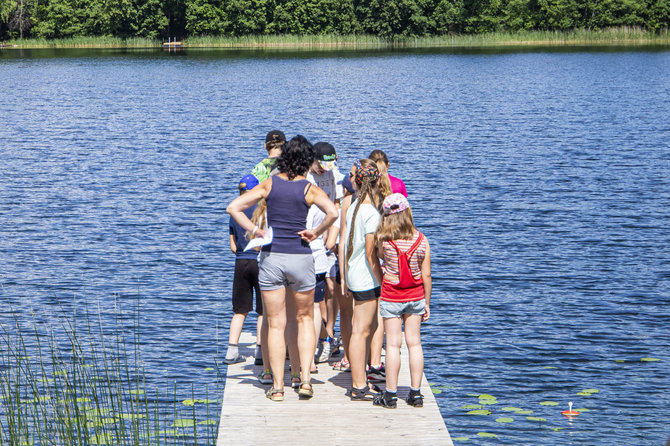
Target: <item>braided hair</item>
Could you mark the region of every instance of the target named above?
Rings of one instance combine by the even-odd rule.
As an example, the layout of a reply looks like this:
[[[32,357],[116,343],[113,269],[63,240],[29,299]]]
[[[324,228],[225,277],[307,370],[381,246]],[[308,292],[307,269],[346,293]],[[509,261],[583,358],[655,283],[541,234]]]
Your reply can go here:
[[[375,163],[368,159],[360,159],[361,167],[357,169],[354,179],[358,190],[358,197],[356,201],[356,206],[353,214],[347,242],[347,252],[346,259],[347,265],[353,253],[353,239],[355,223],[358,212],[361,205],[366,199],[369,196],[374,206],[379,212],[383,201],[384,197],[379,194],[378,185],[380,176],[379,171]]]

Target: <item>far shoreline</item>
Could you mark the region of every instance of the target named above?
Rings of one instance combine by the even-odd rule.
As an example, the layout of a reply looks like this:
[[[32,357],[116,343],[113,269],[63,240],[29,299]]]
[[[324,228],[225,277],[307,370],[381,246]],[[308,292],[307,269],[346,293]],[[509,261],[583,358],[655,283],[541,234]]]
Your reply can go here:
[[[648,47],[670,47],[670,30],[665,30],[656,33],[639,28],[611,28],[599,30],[543,31],[499,32],[485,34],[449,35],[430,37],[409,37],[385,38],[367,35],[260,35],[237,37],[212,36],[206,37],[192,37],[183,39],[178,47],[184,49],[255,49],[330,50],[407,49],[454,48],[471,49],[501,47],[621,47],[641,48]],[[65,39],[29,39],[7,41],[2,50],[23,49],[151,49],[168,48],[167,41],[139,38],[126,38],[104,37],[77,37]]]

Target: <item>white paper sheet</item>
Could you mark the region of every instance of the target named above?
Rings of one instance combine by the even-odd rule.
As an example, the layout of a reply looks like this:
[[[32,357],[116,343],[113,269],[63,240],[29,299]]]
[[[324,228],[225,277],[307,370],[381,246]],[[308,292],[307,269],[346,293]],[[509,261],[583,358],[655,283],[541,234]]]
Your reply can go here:
[[[244,250],[245,251],[258,247],[268,245],[272,243],[273,237],[273,232],[272,227],[268,227],[266,231],[265,237],[261,238],[255,238],[249,241],[247,245]]]

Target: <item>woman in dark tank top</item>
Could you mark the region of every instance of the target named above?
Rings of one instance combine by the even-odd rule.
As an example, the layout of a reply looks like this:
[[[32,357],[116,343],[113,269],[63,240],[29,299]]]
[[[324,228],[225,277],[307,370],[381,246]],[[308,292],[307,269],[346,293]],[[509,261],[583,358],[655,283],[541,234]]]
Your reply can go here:
[[[315,282],[314,265],[309,243],[328,229],[338,217],[338,212],[333,203],[323,191],[306,180],[305,176],[314,159],[314,149],[307,139],[298,135],[285,144],[277,163],[279,174],[264,181],[247,193],[238,197],[229,204],[227,211],[240,225],[255,237],[264,237],[266,231],[254,225],[242,211],[261,200],[266,199],[268,226],[273,228],[273,242],[263,247],[259,262],[259,282],[263,298],[264,315],[268,324],[268,337],[267,344],[273,384],[265,396],[274,401],[282,401],[284,396],[283,383],[285,354],[286,302],[287,292],[294,299],[298,326],[298,346],[300,361],[300,374],[301,384],[298,390],[300,398],[310,398],[313,394],[310,375],[310,369],[316,343],[313,321],[313,299]],[[321,225],[314,229],[306,229],[306,217],[309,208],[313,203],[327,215]]]

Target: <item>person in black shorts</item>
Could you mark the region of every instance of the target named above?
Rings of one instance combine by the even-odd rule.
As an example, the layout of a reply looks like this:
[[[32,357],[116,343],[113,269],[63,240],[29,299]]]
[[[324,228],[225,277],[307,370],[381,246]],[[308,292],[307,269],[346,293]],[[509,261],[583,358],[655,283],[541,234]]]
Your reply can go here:
[[[262,361],[260,328],[262,323],[262,302],[258,279],[259,272],[257,258],[258,252],[254,250],[244,251],[248,241],[245,231],[234,219],[230,217],[229,229],[231,250],[236,256],[232,296],[233,309],[234,315],[230,324],[228,348],[223,362],[227,365],[246,361],[244,357],[239,354],[238,343],[247,314],[253,310],[254,292],[256,303],[256,311],[258,315],[257,328],[257,342],[255,354],[255,362],[262,365]],[[240,182],[238,187],[241,195],[259,184],[257,178],[253,175],[246,175]],[[255,205],[243,211],[250,219],[256,206]]]

